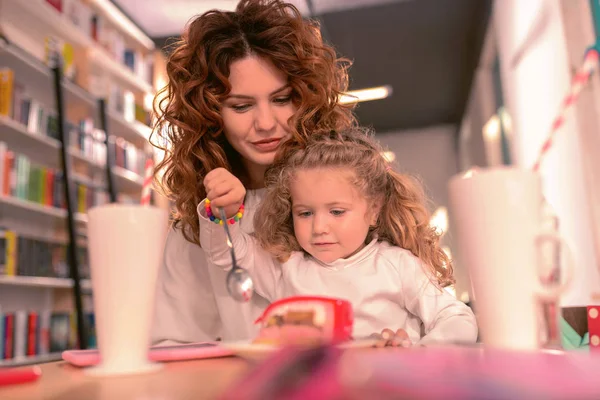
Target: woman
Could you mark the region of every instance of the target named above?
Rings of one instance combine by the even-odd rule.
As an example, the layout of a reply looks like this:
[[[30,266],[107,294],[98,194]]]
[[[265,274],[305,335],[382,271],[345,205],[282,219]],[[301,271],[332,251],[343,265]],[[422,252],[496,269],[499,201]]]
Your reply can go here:
[[[257,332],[253,322],[269,303],[256,294],[248,304],[237,303],[229,297],[225,285],[226,272],[208,264],[199,242],[199,224],[196,207],[207,196],[202,181],[208,172],[219,167],[227,168],[249,188],[245,202],[245,213],[240,223],[243,231],[252,232],[254,211],[263,194],[263,173],[272,162],[279,144],[291,138],[302,141],[309,132],[326,129],[342,129],[356,124],[350,108],[338,104],[339,94],[347,90],[347,61],[337,58],[334,50],[322,42],[318,24],[303,19],[295,7],[280,0],[242,0],[234,12],[210,11],[192,21],[167,62],[168,85],[158,95],[165,94],[156,111],[160,117],[153,138],[154,145],[166,151],[166,157],[156,168],[163,174],[161,181],[163,190],[173,202],[176,210],[174,221],[166,242],[164,261],[158,283],[155,322],[152,334],[152,343],[250,339]],[[160,143],[169,143],[169,148],[164,148]]]

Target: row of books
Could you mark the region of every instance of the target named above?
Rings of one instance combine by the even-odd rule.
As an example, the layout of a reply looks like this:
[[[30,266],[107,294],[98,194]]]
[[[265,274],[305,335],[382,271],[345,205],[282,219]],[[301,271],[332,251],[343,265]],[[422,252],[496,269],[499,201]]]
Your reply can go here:
[[[11,151],[5,142],[0,142],[0,195],[9,196],[47,206],[58,208],[67,208],[64,196],[64,181],[62,171],[57,170],[33,163],[27,156]],[[76,212],[85,213],[91,206],[105,204],[108,200],[107,194],[103,187],[90,187],[83,183],[76,183]]]
[[[19,310],[12,312],[4,312],[0,311],[0,360],[17,360],[52,353],[58,353],[62,351],[79,347],[76,332],[76,321],[74,313],[60,312]],[[96,348],[95,322],[93,313],[86,313],[87,336],[88,348]]]
[[[0,115],[10,118],[22,125],[29,132],[59,140],[58,121],[55,110],[28,95],[25,87],[15,79],[15,72],[9,68],[0,68]],[[105,132],[95,127],[93,118],[85,118],[75,122],[65,121],[65,127],[70,147],[81,151],[85,157],[99,165],[106,165],[106,155]],[[148,124],[149,114],[133,102],[130,106],[131,110],[121,112],[131,114],[127,119],[132,121],[136,120]],[[119,136],[119,132],[115,130],[115,136]]]
[[[59,140],[58,122],[55,111],[27,95],[23,86],[14,80],[15,74],[13,70],[3,67],[0,71],[0,114],[9,118],[22,125],[30,133],[37,134]],[[106,153],[105,134],[101,129],[95,128],[92,118],[86,118],[74,123],[66,120],[65,125],[69,147],[78,150],[89,160],[98,165],[102,166],[106,165]],[[143,151],[128,143],[128,152],[143,153]],[[136,163],[126,163],[131,165]]]
[[[9,68],[0,68],[0,115],[6,116],[23,125],[28,132],[57,139],[59,135],[58,126],[58,120],[54,110],[35,99],[28,94],[24,85],[15,79],[15,72]]]
[[[127,47],[127,42],[124,35],[117,29],[112,26],[109,20],[99,13],[96,12],[87,2],[79,0],[48,0],[46,1],[62,14],[77,28],[88,37],[97,43],[100,47],[104,48],[111,57],[131,70],[138,77],[146,82],[151,82],[154,66],[152,52],[145,55],[140,51],[133,48]]]
[[[122,116],[126,121],[137,121],[147,125],[152,125],[151,113],[146,110],[143,105],[136,101],[136,97],[131,91],[124,88],[120,85],[114,82],[98,77],[94,77],[92,85],[99,87],[107,87],[108,91],[107,102],[109,109]]]
[[[0,228],[0,275],[9,276],[26,276],[60,278],[70,278],[69,265],[67,257],[67,244],[51,242],[29,238],[9,229]],[[90,273],[87,248],[83,246],[78,246],[77,252],[80,279],[90,279]]]
[[[144,171],[145,163],[149,155],[144,151],[136,147],[136,146],[122,138],[117,138],[108,142],[115,157],[115,165],[133,172],[139,175],[143,175]]]

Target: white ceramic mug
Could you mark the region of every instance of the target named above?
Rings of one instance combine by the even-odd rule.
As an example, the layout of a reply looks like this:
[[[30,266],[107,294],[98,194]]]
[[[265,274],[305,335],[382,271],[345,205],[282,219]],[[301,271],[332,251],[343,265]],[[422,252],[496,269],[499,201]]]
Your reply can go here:
[[[160,208],[136,205],[108,204],[90,209],[88,213],[88,244],[98,347],[101,357],[101,365],[87,370],[88,374],[101,375],[116,375],[149,372],[158,369],[160,365],[149,362],[148,355],[157,276],[161,263],[168,222],[168,211]]]
[[[495,347],[533,350],[541,347],[540,302],[558,298],[565,289],[572,275],[573,265],[569,248],[562,237],[557,234],[542,229],[542,196],[540,176],[531,171],[508,167],[483,169],[453,177],[449,184],[450,216],[455,228],[459,259],[466,267],[470,276],[475,310],[483,343]],[[551,242],[559,246],[566,262],[561,263],[563,281],[552,285],[543,285],[541,277],[543,260],[542,247]]]

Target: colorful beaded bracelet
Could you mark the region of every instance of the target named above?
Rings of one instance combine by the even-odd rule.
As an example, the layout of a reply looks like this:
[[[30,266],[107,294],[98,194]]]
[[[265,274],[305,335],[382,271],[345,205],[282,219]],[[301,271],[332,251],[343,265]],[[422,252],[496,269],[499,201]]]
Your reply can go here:
[[[223,225],[223,220],[222,220],[214,215],[210,206],[210,200],[206,199],[205,202],[205,208],[207,216],[210,220],[219,225]],[[239,221],[243,217],[244,211],[244,204],[241,204],[239,209],[237,213],[233,217],[228,219],[227,222],[228,224],[232,225]]]

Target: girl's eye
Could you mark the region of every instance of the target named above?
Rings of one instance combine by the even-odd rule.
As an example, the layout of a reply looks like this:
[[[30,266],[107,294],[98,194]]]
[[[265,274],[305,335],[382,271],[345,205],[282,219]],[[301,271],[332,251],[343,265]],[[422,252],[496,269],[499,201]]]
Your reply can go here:
[[[305,211],[303,212],[299,212],[297,215],[302,218],[305,218],[310,216],[313,214],[309,211]]]
[[[335,216],[340,216],[344,214],[345,212],[345,210],[332,210],[331,213]]]

